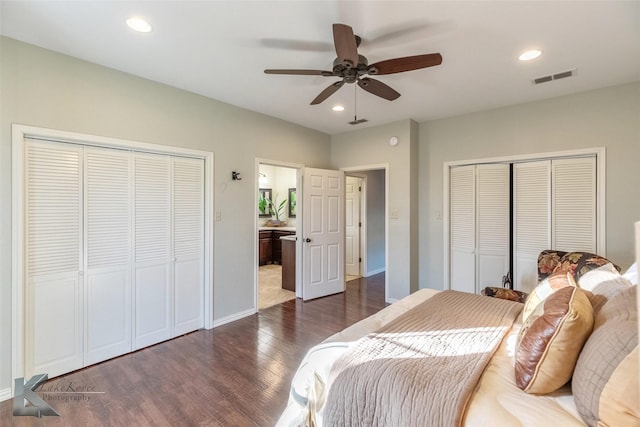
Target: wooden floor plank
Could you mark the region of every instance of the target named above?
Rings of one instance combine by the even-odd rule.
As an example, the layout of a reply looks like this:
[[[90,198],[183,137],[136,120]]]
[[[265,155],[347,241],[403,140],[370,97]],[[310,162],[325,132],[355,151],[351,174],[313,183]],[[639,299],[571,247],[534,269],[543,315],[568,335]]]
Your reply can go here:
[[[58,400],[69,395],[52,395],[38,390],[39,395],[60,413],[61,417],[13,417],[11,400],[0,403],[0,425],[27,426],[111,425],[116,426],[152,425],[157,426],[273,426],[286,405],[290,383],[298,365],[310,347],[361,319],[375,313],[384,307],[384,272],[377,275],[348,282],[346,292],[306,302],[296,299],[263,310],[256,314],[208,331],[202,330],[50,380],[41,388],[50,390],[53,386],[92,387],[103,394],[79,395],[87,400],[75,401]]]

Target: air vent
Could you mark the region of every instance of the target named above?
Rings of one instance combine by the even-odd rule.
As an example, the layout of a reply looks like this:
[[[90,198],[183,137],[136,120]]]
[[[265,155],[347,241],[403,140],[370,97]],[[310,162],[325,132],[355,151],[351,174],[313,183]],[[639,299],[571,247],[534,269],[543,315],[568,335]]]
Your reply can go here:
[[[549,75],[536,78],[533,79],[532,82],[535,85],[565,78],[574,76],[576,73],[576,69],[572,69],[570,70],[564,71]]]
[[[348,123],[352,125],[355,125],[367,122],[368,120],[364,118],[362,118],[360,119],[355,120],[348,122]]]

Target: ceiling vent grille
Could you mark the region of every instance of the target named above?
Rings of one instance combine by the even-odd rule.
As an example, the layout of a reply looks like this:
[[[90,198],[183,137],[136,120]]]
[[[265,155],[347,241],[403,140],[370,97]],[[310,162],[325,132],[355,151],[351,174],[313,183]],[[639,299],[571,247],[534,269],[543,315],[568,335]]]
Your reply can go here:
[[[572,69],[570,70],[564,71],[549,75],[536,78],[533,79],[532,82],[535,85],[565,78],[571,77],[576,74],[576,69]]]

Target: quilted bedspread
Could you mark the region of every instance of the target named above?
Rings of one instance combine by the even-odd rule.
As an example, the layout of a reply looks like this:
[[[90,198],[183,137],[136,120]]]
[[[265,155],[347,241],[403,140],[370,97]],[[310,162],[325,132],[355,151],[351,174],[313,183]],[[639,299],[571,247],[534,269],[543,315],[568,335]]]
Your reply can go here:
[[[327,398],[324,409],[324,425],[411,426],[462,426],[467,404],[487,364],[523,307],[520,303],[453,291],[443,291],[408,311],[381,329],[362,338],[336,360],[329,375]]]

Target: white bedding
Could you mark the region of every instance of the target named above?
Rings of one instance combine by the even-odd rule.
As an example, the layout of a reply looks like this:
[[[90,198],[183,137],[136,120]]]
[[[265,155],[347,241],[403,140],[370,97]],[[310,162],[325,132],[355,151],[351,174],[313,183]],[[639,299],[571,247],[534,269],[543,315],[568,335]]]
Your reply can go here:
[[[566,427],[585,426],[575,407],[569,386],[566,386],[551,395],[537,396],[526,394],[516,386],[514,378],[514,346],[520,323],[516,322],[512,330],[501,344],[482,377],[467,410],[464,425],[468,427],[493,426],[516,426],[531,427],[554,424]],[[385,308],[379,312],[359,322],[330,337],[308,352],[294,377],[288,404],[278,422],[277,426],[294,426],[307,425],[311,419],[318,426],[322,426],[322,411],[326,396],[325,384],[333,362],[348,349],[353,342],[387,324],[398,316],[429,298],[439,291],[428,289],[423,289]]]

